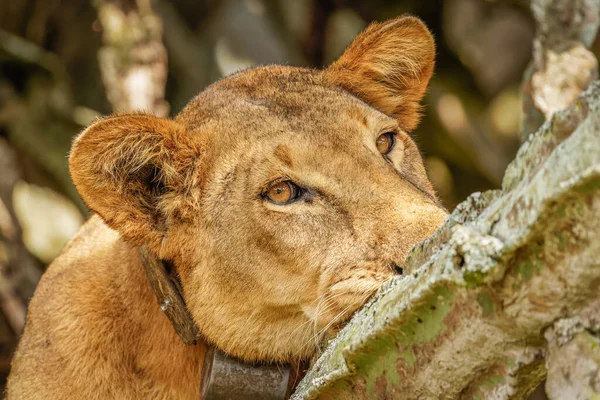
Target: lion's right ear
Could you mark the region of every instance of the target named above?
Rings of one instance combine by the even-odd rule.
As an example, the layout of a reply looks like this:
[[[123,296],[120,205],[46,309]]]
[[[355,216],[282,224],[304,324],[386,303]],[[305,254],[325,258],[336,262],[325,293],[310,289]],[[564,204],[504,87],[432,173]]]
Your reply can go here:
[[[85,130],[74,142],[69,162],[71,176],[84,202],[110,226],[131,242],[147,245],[151,249],[158,249],[165,232],[173,222],[190,217],[197,205],[198,161],[201,152],[199,140],[188,132],[183,126],[174,121],[143,114],[130,114],[113,116],[98,120]]]

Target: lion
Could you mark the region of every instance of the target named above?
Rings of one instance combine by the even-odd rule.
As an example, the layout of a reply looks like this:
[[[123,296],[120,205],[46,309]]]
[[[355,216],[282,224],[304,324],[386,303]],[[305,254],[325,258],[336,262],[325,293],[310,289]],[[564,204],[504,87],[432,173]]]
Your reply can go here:
[[[382,23],[374,23],[361,33],[333,64],[321,70],[281,66],[263,66],[242,71],[218,81],[192,99],[174,119],[162,119],[145,113],[117,114],[96,120],[75,139],[69,161],[71,177],[85,203],[95,213],[44,274],[29,305],[26,327],[15,354],[7,386],[8,399],[199,399],[202,362],[207,343],[242,361],[286,363],[311,357],[321,334],[353,315],[384,283],[401,274],[405,258],[412,247],[432,234],[448,215],[436,197],[416,145],[408,134],[418,125],[421,102],[434,68],[435,42],[425,25],[416,17],[404,16]],[[143,270],[138,250],[141,245],[161,260],[169,260],[179,278],[184,302],[203,339],[195,345],[185,346],[158,305]]]

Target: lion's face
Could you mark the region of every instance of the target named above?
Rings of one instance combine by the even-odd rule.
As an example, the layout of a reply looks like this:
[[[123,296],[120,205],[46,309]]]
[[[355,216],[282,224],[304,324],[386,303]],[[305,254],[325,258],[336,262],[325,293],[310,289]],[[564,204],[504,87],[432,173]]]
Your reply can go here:
[[[288,68],[266,68],[248,71],[227,79],[194,101],[184,113],[202,114],[204,109],[212,114],[211,119],[197,128],[207,132],[212,149],[207,156],[211,164],[200,200],[202,223],[186,231],[185,236],[196,238],[189,250],[197,253],[191,260],[202,260],[182,274],[187,302],[205,334],[225,349],[263,346],[261,357],[271,357],[276,346],[278,354],[305,355],[314,351],[315,337],[327,327],[347,317],[400,269],[409,248],[432,233],[445,217],[445,212],[438,206],[414,143],[400,128],[398,122],[346,92],[315,82],[314,72]],[[262,84],[249,92],[238,89],[257,80]]]
[[[359,308],[384,282],[399,274],[410,247],[432,234],[447,214],[438,204],[415,145],[404,130],[412,129],[418,120],[416,111],[433,67],[433,45],[427,29],[414,18],[403,18],[373,27],[363,33],[334,65],[323,72],[289,67],[263,67],[242,72],[218,82],[194,99],[172,122],[145,115],[121,115],[98,121],[76,141],[71,159],[71,173],[85,201],[128,240],[145,245],[161,257],[173,260],[180,276],[187,306],[205,338],[227,352],[247,360],[288,360],[312,355],[321,334]]]

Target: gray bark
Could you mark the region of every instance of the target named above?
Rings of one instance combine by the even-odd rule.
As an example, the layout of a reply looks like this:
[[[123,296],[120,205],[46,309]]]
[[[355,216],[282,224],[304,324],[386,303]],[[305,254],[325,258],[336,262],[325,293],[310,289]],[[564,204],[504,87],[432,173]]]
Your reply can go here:
[[[554,323],[552,327],[546,331],[545,337],[548,343],[546,362],[548,371],[546,386],[546,391],[550,399],[566,399],[579,400],[600,398],[600,302],[595,302],[582,315],[572,318],[560,320]]]

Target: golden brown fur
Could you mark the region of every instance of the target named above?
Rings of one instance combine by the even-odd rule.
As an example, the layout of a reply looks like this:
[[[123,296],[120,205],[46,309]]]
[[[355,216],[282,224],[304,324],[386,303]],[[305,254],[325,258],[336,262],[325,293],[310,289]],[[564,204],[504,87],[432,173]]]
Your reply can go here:
[[[173,121],[142,114],[116,115],[99,120],[83,132],[74,143],[70,161],[71,175],[84,201],[101,217],[93,217],[46,272],[31,302],[25,332],[15,357],[7,391],[10,399],[92,398],[198,398],[203,344],[185,347],[159,308],[147,284],[134,245],[147,245],[151,252],[174,263],[180,276],[186,304],[206,340],[232,355],[247,360],[285,362],[310,356],[315,350],[315,338],[334,323],[344,320],[395,273],[391,263],[401,265],[410,248],[433,232],[447,215],[439,206],[414,143],[405,132],[417,126],[420,101],[433,70],[434,47],[432,37],[419,19],[405,17],[369,27],[329,69],[321,71],[275,66],[251,69],[223,79],[197,96]],[[271,204],[262,195],[270,182],[283,179],[293,181],[307,189],[302,198],[288,205]],[[385,158],[374,147],[378,135],[395,131],[398,144]]]

